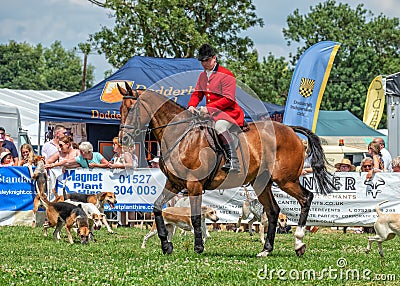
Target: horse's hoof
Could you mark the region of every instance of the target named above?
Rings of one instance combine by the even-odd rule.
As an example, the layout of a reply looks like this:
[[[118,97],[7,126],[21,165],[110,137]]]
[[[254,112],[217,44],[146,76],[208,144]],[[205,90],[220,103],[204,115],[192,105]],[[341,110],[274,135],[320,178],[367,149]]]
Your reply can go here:
[[[172,242],[166,242],[162,244],[162,248],[163,254],[171,254],[173,251],[173,246]]]
[[[306,246],[304,243],[300,248],[296,250],[296,252],[297,256],[301,256],[305,253],[306,247]]]
[[[256,257],[259,258],[266,257],[271,253],[269,251],[265,250],[264,250],[258,254],[257,255]]]
[[[202,245],[196,245],[195,244],[194,249],[195,252],[200,254],[201,253],[204,251],[204,246]]]

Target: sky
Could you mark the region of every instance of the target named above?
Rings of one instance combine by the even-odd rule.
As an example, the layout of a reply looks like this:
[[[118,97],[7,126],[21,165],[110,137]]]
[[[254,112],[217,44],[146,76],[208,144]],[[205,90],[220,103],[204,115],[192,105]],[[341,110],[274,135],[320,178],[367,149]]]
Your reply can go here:
[[[62,46],[67,49],[72,49],[88,39],[89,35],[99,31],[103,25],[109,27],[115,22],[109,16],[110,12],[92,4],[86,0],[13,0],[9,1],[2,1],[2,9],[0,9],[0,44],[6,44],[11,40],[18,42],[26,42],[33,45],[41,43],[44,47],[48,47],[56,41],[61,41]],[[309,13],[310,7],[325,1],[309,0],[252,0],[256,7],[256,15],[263,19],[265,24],[263,28],[254,28],[247,30],[242,34],[249,36],[254,42],[260,57],[266,56],[270,53],[277,57],[288,57],[289,53],[296,50],[296,46],[288,46],[283,36],[282,29],[287,27],[286,22],[287,16],[297,9],[303,14]],[[388,17],[400,17],[400,0],[343,0],[339,2],[350,4],[353,7],[362,2],[365,8],[372,11],[375,17],[381,13]],[[104,77],[104,71],[113,69],[102,55],[91,54],[87,61],[95,67],[95,83],[100,82]]]

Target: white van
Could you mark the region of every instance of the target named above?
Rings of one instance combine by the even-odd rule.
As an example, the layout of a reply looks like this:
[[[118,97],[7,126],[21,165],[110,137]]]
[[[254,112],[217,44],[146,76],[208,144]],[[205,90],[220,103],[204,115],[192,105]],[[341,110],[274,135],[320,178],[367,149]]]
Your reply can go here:
[[[31,144],[30,140],[28,136],[27,131],[22,129],[21,124],[21,120],[19,111],[17,107],[0,104],[0,126],[4,128],[8,134],[10,134],[16,147],[18,152],[20,152],[20,146],[25,143]]]
[[[362,149],[351,147],[345,146],[323,145],[322,145],[324,152],[325,156],[327,160],[331,166],[327,166],[329,171],[333,171],[337,170],[333,167],[336,163],[342,162],[340,161],[344,158],[348,158],[356,167],[359,166],[362,160],[366,155],[368,153],[366,149]]]
[[[341,137],[335,136],[320,136],[320,138],[325,155],[328,161],[331,166],[328,167],[330,171],[335,171],[334,165],[339,162],[344,158],[348,158],[356,167],[359,166],[363,158],[365,158],[368,153],[368,144],[375,138],[370,136],[345,136]],[[384,138],[386,137],[383,135],[381,136]]]

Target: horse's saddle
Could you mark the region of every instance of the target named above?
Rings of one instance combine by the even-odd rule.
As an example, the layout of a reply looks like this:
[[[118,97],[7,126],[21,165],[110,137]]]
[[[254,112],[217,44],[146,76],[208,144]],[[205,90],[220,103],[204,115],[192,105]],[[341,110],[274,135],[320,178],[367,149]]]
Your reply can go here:
[[[212,122],[207,124],[207,128],[206,137],[210,146],[216,153],[220,153],[223,154],[222,142],[220,141],[219,137],[216,132],[214,127],[215,123],[213,120]],[[240,133],[248,131],[248,125],[246,121],[244,127],[240,127],[236,125],[232,125],[229,130],[230,134],[232,135],[234,148],[237,149],[239,144],[239,139],[238,137]]]

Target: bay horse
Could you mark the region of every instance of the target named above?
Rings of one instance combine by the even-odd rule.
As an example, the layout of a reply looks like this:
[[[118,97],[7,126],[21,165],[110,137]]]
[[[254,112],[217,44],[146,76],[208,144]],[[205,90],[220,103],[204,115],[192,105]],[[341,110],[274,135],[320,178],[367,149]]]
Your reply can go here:
[[[125,89],[118,85],[118,89],[124,98],[122,102],[121,110],[130,110],[129,114],[122,115],[126,122],[121,122],[119,138],[125,147],[133,144],[136,137],[149,128],[153,133],[161,148],[160,168],[167,178],[163,191],[154,203],[154,215],[159,238],[161,242],[161,248],[164,254],[170,254],[173,250],[173,244],[166,239],[168,235],[162,215],[163,205],[176,195],[180,191],[186,188],[190,196],[191,218],[194,231],[194,251],[201,254],[204,250],[201,228],[201,207],[202,195],[205,189],[209,190],[233,188],[247,184],[251,184],[267,214],[268,220],[267,236],[263,249],[257,256],[261,257],[269,255],[273,250],[277,222],[280,209],[271,191],[271,187],[274,182],[284,191],[296,199],[302,207],[295,233],[295,252],[299,257],[305,253],[306,246],[303,242],[306,222],[313,197],[313,193],[301,186],[299,182],[304,160],[304,150],[302,142],[295,132],[302,134],[307,137],[312,155],[311,165],[314,171],[314,182],[317,192],[324,194],[330,193],[335,188],[332,184],[331,177],[325,166],[325,158],[319,138],[308,129],[301,127],[291,127],[270,120],[248,123],[249,131],[238,134],[241,146],[245,147],[243,151],[238,153],[242,171],[238,174],[228,174],[220,168],[224,163],[224,159],[217,161],[215,153],[207,138],[207,129],[204,125],[203,117],[194,115],[183,107],[162,95],[150,90],[145,91],[140,95],[125,82]],[[129,102],[125,99],[134,100]],[[216,172],[212,171],[217,168]]]

